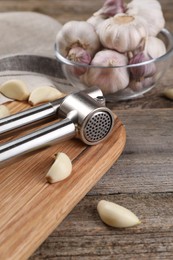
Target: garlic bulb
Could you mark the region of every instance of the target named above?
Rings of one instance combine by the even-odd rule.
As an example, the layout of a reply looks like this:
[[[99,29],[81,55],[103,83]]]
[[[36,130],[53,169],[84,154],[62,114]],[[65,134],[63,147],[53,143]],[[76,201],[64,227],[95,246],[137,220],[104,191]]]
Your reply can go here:
[[[121,89],[122,89],[126,88],[129,82],[129,75],[127,70],[128,69],[124,67],[123,66],[127,65],[128,60],[126,56],[115,51],[111,50],[103,50],[101,51],[96,53],[96,54],[91,63],[91,65],[96,66],[103,66],[101,67],[90,67],[86,73],[81,78],[84,83],[89,86],[96,86],[100,88],[103,92],[104,93],[113,93]],[[116,67],[114,66],[122,66],[122,67],[114,68]]]
[[[88,52],[89,55],[93,56],[99,48],[100,46],[100,42],[98,36],[95,31],[94,27],[89,23],[85,21],[71,21],[66,23],[58,33],[56,38],[56,42],[59,49],[59,52],[65,57],[67,57],[70,50],[75,47],[80,47]]]
[[[148,32],[150,36],[155,36],[163,29],[165,25],[165,20],[162,11],[160,3],[156,0],[133,0],[127,5],[127,9],[126,13],[129,15],[136,16],[136,15],[142,17],[146,22],[148,26]]]
[[[158,38],[153,36],[149,36],[146,43],[145,50],[148,55],[152,58],[154,59],[160,57],[166,53],[166,49],[165,45],[162,40],[161,40]]]
[[[103,5],[103,7],[93,14],[96,15],[103,15],[107,17],[107,18],[115,15],[119,13],[124,13],[125,11],[124,1],[122,0],[106,0]]]
[[[123,53],[128,51],[132,51],[136,49],[139,45],[142,40],[147,36],[147,30],[145,25],[145,21],[141,18],[136,16],[130,16],[126,14],[118,14],[113,17],[107,19],[103,22],[97,28],[97,32],[100,38],[100,40],[104,47],[111,49],[113,49]]]

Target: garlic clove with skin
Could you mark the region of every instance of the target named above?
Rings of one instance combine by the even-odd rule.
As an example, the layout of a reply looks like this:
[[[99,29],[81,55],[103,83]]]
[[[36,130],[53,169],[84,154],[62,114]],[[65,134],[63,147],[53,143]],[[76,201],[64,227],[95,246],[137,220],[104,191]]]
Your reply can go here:
[[[151,63],[138,66],[131,67],[130,70],[131,73],[133,77],[133,79],[135,79],[137,80],[143,77],[149,77],[153,76],[156,72],[156,67],[154,63],[154,62]],[[151,58],[143,52],[139,52],[130,59],[129,64],[132,65],[133,65],[149,61]]]
[[[82,81],[88,86],[97,86],[102,90],[104,94],[111,93],[113,93],[121,89],[123,89],[128,86],[129,80],[129,74],[125,65],[127,65],[128,60],[126,56],[115,51],[109,50],[103,50],[101,51],[96,53],[91,63],[91,66],[88,70],[81,78]],[[95,66],[97,67],[92,67],[92,65]],[[118,67],[118,66],[122,66],[123,67]],[[117,68],[114,67],[117,66]]]
[[[132,78],[128,86],[129,88],[136,92],[147,89],[147,88],[152,86],[152,84],[153,86],[155,82],[154,77],[149,77],[145,78],[141,78],[137,80],[133,79]]]
[[[158,38],[153,36],[149,36],[147,39],[145,48],[145,52],[152,58],[154,59],[162,56],[166,53],[166,47],[162,40]]]
[[[91,56],[87,51],[80,47],[73,47],[69,52],[67,56],[68,59],[76,63],[85,64],[90,64],[91,60]],[[77,66],[77,65],[75,66],[70,68],[71,71],[74,75],[79,76],[85,73],[87,69],[85,68],[87,67]]]
[[[116,50],[119,52],[124,53],[126,52],[135,50],[140,44],[143,39],[147,36],[147,31],[146,22],[141,18],[137,16],[133,16],[125,14],[118,14],[113,17],[107,19],[103,22],[97,27],[97,32],[100,38],[100,40],[104,47],[107,48]]]
[[[100,43],[99,38],[95,31],[94,26],[89,23],[85,21],[69,21],[64,25],[58,33],[56,37],[56,41],[58,49],[58,50],[62,56],[67,57],[68,54],[71,48],[76,47],[80,47],[85,50],[93,57],[100,47]]]

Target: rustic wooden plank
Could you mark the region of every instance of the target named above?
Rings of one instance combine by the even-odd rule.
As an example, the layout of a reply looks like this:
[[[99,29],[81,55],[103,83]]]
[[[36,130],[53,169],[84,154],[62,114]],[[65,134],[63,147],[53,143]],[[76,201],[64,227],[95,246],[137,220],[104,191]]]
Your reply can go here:
[[[91,192],[91,194],[104,194],[119,193],[148,192],[168,192],[172,190],[173,184],[173,180],[172,176],[173,172],[173,162],[172,158],[173,150],[173,138],[172,134],[173,122],[173,109],[164,110],[158,109],[154,109],[152,110],[136,110],[116,111],[117,114],[126,127],[127,137],[126,147],[120,159],[110,170]]]
[[[173,203],[173,198],[172,193],[142,194],[135,193],[137,194],[118,194],[114,195],[85,197],[76,207],[67,218],[59,227],[43,244],[30,259],[34,260],[39,259],[122,259],[172,259],[173,249],[173,229],[169,227],[172,225]],[[96,206],[99,200],[104,199],[113,201],[130,209],[138,215],[142,222],[140,225],[132,228],[122,229],[116,229],[107,226],[101,222],[96,211]]]
[[[32,260],[48,258],[49,259],[81,259],[113,259],[140,259],[172,259],[173,251],[173,231],[172,227],[173,201],[173,182],[172,178],[173,170],[173,164],[172,160],[173,148],[172,128],[173,124],[173,109],[154,109],[152,110],[135,110],[117,111],[117,114],[125,125],[127,134],[127,142],[123,154],[120,158],[80,203],[75,208],[64,221],[51,235],[35,253],[31,258]],[[115,229],[108,227],[101,222],[96,211],[97,202],[102,199],[113,201],[130,209],[137,214],[142,221],[142,224],[136,227],[128,229]]]

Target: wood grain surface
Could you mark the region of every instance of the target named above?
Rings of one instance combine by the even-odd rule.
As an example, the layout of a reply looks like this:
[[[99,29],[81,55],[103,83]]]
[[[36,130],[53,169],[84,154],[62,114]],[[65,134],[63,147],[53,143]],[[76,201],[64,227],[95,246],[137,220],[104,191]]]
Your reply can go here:
[[[145,98],[112,104],[108,104],[125,125],[127,134],[127,142],[123,154],[118,161],[74,209],[61,224],[45,241],[30,258],[31,260],[48,259],[52,260],[59,259],[65,260],[78,259],[86,260],[90,259],[103,260],[113,259],[117,260],[137,260],[141,259],[146,260],[173,260],[173,254],[173,154],[173,102],[163,97],[162,92],[164,88],[173,87],[173,76],[172,67],[168,70],[163,79],[159,83],[158,87],[147,94]],[[103,1],[62,0],[30,0],[26,1],[18,0],[0,0],[0,12],[13,11],[33,11],[49,15],[62,23],[72,20],[79,20],[88,18],[92,13],[98,9]],[[139,226],[127,229],[113,229],[103,224],[100,220],[96,211],[96,207],[99,200],[103,198],[120,204],[132,210],[140,218],[142,222]],[[160,0],[166,21],[166,27],[173,32],[173,0]]]
[[[0,164],[0,199],[1,197],[0,210],[1,214],[0,219],[0,254],[2,259],[24,259],[30,256],[47,237],[61,222],[74,207],[99,180],[120,156],[124,148],[126,137],[125,128],[115,115],[115,124],[110,137],[100,144],[93,146],[84,145],[81,141],[77,140],[65,141],[42,150],[22,157],[15,161],[8,161],[3,168]],[[72,160],[73,168],[71,176],[65,180],[55,184],[50,185],[46,180],[45,176],[54,160],[53,161],[54,154],[64,151]],[[23,105],[12,102],[7,106],[16,113],[23,109]],[[26,130],[20,134],[16,133],[10,135],[10,140],[16,139],[18,136],[26,134]],[[1,144],[7,141],[4,137],[0,142]]]

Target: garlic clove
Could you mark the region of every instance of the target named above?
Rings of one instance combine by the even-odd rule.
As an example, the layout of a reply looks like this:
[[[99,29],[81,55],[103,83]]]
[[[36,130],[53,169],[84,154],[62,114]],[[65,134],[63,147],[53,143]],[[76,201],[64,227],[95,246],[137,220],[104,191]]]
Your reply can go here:
[[[66,23],[58,33],[56,37],[56,41],[58,49],[58,50],[62,56],[67,57],[68,54],[70,49],[74,47],[80,47],[87,51],[92,57],[97,51],[100,47],[100,43],[99,38],[95,31],[94,27],[89,23],[85,21],[71,21]]]
[[[33,90],[30,95],[29,98],[28,102],[32,105],[35,105],[40,103],[45,102],[53,101],[63,96],[64,94],[58,90],[52,87],[48,86],[42,86],[44,87],[39,87]]]
[[[72,61],[85,64],[89,64],[91,60],[91,56],[87,51],[80,47],[74,47],[72,48],[71,48],[67,56],[68,59]]]
[[[61,152],[56,155],[55,161],[49,170],[46,176],[46,178],[49,183],[53,183],[64,180],[65,179],[71,174],[72,170],[72,163],[69,157],[64,153]]]
[[[107,19],[100,24],[97,28],[97,32],[100,38],[100,40],[104,47],[107,48],[116,50],[119,52],[124,53],[126,52],[135,50],[140,44],[143,39],[147,36],[147,30],[146,22],[141,18],[136,16],[132,16],[125,14],[118,14],[113,17]]]
[[[153,76],[156,72],[156,67],[154,63],[154,62],[144,65],[136,66],[130,68],[130,71],[133,76],[134,79],[139,79],[143,77],[149,77]],[[133,65],[149,61],[151,58],[143,52],[139,52],[141,53],[138,53],[131,58],[129,62],[130,65]]]
[[[162,56],[166,53],[166,47],[164,43],[161,39],[158,38],[153,36],[149,36],[147,39],[145,49],[146,53],[152,58],[154,59]]]
[[[124,89],[129,83],[129,74],[126,67],[123,67],[123,66],[127,65],[128,60],[126,56],[115,51],[109,50],[103,50],[101,51],[96,53],[90,65],[97,66],[89,68],[87,72],[83,75],[82,74],[81,80],[88,86],[97,86],[102,90],[104,94],[111,93],[113,93],[121,89]],[[117,66],[122,66],[122,67],[116,68],[114,67]],[[103,67],[98,67],[101,66]]]
[[[4,105],[0,105],[0,118],[2,118],[6,117],[10,115],[10,111],[7,106]]]
[[[169,88],[167,89],[166,89],[163,91],[163,95],[167,98],[171,100],[173,100],[173,88]]]
[[[118,228],[122,228],[131,227],[137,225],[141,223],[137,216],[132,212],[126,208],[112,202],[106,201],[107,200],[102,200],[98,203],[97,208],[97,210],[102,221],[106,224],[110,226]]]
[[[30,94],[28,89],[26,85],[23,81],[15,79],[16,80],[10,80],[3,83],[0,87],[0,92],[7,97],[15,100],[22,101],[27,100]]]
[[[133,79],[131,80],[129,85],[127,86],[130,88],[134,91],[138,91],[137,92],[145,89],[152,86],[152,84],[153,86],[155,82],[154,77],[148,77],[146,78],[142,78],[138,80]]]
[[[91,55],[85,50],[80,47],[73,47],[69,52],[67,56],[68,59],[76,63],[79,63],[84,65],[85,64],[89,64],[91,61]],[[85,66],[82,66],[78,65],[80,66],[74,65],[76,66],[72,67],[69,68],[74,75],[79,76],[85,73],[87,69]]]

